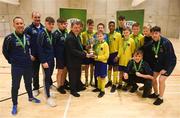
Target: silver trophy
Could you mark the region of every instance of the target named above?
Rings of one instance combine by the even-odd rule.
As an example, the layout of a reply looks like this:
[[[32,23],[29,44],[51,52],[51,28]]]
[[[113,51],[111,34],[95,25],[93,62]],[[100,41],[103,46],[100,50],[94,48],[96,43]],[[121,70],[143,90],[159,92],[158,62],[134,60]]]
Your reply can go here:
[[[88,50],[89,55],[90,54],[94,54],[93,45],[94,47],[95,41],[93,37],[90,39],[89,39],[88,43],[90,47]]]

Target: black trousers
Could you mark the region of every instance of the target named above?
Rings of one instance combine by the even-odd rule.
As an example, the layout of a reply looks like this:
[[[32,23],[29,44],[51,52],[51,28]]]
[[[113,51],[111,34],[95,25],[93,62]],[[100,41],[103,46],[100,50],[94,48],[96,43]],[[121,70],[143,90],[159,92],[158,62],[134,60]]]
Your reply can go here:
[[[81,81],[81,66],[73,68],[71,67],[67,67],[68,72],[69,76],[70,91],[73,92],[78,92],[83,85]]]
[[[30,98],[33,98],[32,91],[32,67],[26,67],[28,68],[22,67],[13,66],[11,67],[12,83],[11,93],[13,105],[17,105],[18,104],[17,100],[18,96],[18,91],[20,87],[20,84],[22,76],[23,76],[26,90],[28,94],[29,99]]]
[[[37,60],[33,61],[33,88],[34,86],[33,90],[38,90],[40,86],[39,83],[39,72],[40,66],[40,62],[37,58]]]
[[[152,81],[150,79],[146,79],[139,77],[138,77],[135,75],[129,75],[129,79],[125,81],[133,87],[139,86],[136,84],[139,83],[143,83],[144,84],[144,88],[143,95],[146,96],[150,94],[150,91],[152,87]]]
[[[53,82],[52,81],[52,77],[51,77],[53,73],[54,67],[54,60],[49,60],[51,61],[48,61],[49,68],[43,68],[44,74],[43,72],[44,76],[44,79],[45,91],[47,98],[50,97],[50,86],[51,86]]]

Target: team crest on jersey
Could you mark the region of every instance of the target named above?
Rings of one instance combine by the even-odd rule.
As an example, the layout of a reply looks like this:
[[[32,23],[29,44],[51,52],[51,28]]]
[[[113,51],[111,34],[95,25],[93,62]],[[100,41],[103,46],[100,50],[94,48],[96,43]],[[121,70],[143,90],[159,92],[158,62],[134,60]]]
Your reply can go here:
[[[37,32],[34,28],[32,31],[33,34],[36,34]]]
[[[65,41],[65,37],[61,37],[61,40],[64,41]]]

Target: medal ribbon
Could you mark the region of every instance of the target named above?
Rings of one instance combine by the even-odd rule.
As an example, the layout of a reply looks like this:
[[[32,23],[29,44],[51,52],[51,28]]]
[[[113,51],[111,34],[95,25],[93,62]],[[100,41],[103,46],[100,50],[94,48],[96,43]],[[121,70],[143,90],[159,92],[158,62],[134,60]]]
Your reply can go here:
[[[65,31],[64,36],[65,40],[67,36],[66,32]],[[61,34],[63,34],[59,29],[58,27],[58,32]]]
[[[48,37],[48,39],[51,45],[52,45],[52,34],[51,37],[47,31],[47,29],[45,29],[45,31]]]
[[[25,52],[26,39],[25,35],[23,35],[23,43],[22,41],[16,34],[15,32],[13,33],[16,38],[17,39],[19,43],[22,47],[24,50]]]
[[[159,40],[156,48],[155,44],[153,47],[153,51],[155,52],[155,55],[158,55],[159,50],[160,46],[160,40]]]
[[[141,68],[143,60],[141,60],[138,68],[137,67],[135,61],[133,61],[134,67],[136,72],[138,72]]]
[[[124,54],[128,46],[128,40],[130,39],[126,39],[125,41],[124,39],[123,48],[123,52]]]

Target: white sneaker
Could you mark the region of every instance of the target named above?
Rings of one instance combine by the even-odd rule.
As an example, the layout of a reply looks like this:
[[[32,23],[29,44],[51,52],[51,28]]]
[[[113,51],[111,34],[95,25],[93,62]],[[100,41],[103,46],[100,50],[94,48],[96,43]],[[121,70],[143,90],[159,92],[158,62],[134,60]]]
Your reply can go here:
[[[57,87],[53,85],[51,85],[50,88],[52,90],[57,91]]]
[[[47,104],[51,107],[55,107],[56,105],[55,101],[50,97],[47,99]]]
[[[55,94],[56,93],[50,92],[50,97],[55,98],[56,97]]]
[[[33,96],[35,96],[35,97],[39,95],[40,94],[39,90],[33,90]]]

